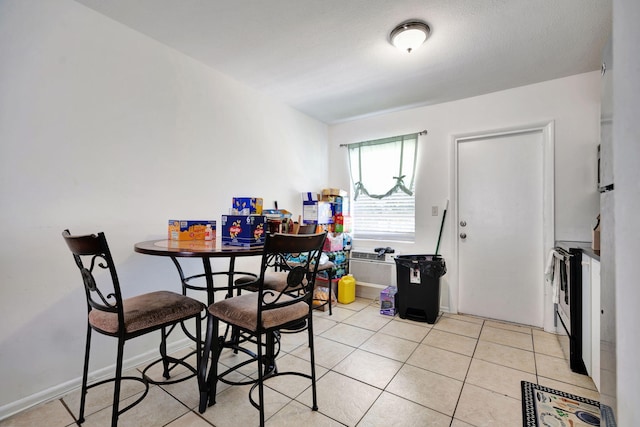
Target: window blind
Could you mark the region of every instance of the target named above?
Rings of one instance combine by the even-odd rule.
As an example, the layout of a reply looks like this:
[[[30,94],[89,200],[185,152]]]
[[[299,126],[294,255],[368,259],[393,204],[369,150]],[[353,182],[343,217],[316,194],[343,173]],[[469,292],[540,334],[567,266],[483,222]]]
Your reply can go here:
[[[404,241],[411,242],[415,241],[415,196],[401,192],[397,192],[382,199],[376,199],[363,195],[353,202],[353,234],[355,238],[371,240]]]

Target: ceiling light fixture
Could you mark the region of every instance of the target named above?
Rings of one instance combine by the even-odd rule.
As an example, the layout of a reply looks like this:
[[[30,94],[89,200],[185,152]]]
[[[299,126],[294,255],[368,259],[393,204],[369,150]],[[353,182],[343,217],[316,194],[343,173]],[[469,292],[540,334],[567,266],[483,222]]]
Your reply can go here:
[[[396,47],[409,53],[420,46],[430,35],[430,27],[424,22],[411,20],[403,23],[394,28],[390,34],[390,42]]]

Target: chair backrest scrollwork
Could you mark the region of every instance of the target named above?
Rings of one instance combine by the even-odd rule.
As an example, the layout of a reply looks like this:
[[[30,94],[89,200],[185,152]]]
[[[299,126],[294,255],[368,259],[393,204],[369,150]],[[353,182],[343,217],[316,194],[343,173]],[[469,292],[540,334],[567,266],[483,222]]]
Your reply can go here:
[[[87,304],[87,309],[89,313],[93,310],[115,313],[118,315],[119,325],[124,325],[124,318],[122,306],[122,297],[118,278],[111,254],[104,233],[76,236],[70,234],[69,230],[65,230],[62,235],[70,250],[81,275],[83,281]],[[102,269],[109,274],[101,274]]]
[[[258,282],[259,287],[260,303],[258,308],[259,312],[275,309],[303,301],[307,303],[311,309],[315,280],[326,233],[300,235],[275,233],[267,235],[265,242],[260,275]],[[265,274],[271,267],[278,267],[288,272],[286,286],[280,290],[267,289],[263,285]],[[297,255],[292,262],[291,254]]]

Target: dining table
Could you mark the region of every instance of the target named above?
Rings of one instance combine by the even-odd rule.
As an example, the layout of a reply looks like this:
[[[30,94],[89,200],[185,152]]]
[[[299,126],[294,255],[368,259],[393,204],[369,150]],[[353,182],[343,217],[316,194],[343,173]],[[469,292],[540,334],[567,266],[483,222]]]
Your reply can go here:
[[[247,247],[222,245],[214,240],[181,240],[159,239],[139,242],[134,244],[135,252],[147,255],[169,257],[177,269],[182,285],[182,293],[186,296],[188,291],[201,291],[206,292],[208,305],[214,304],[216,298],[215,293],[224,292],[224,298],[229,298],[240,294],[243,287],[235,285],[235,277],[239,275],[258,278],[257,274],[253,272],[235,271],[235,260],[240,257],[262,256],[265,246],[255,246]],[[233,344],[234,352],[241,351],[249,355],[251,359],[257,360],[257,355],[252,351],[241,346],[242,340],[238,330],[230,331],[228,327],[221,338]],[[272,360],[264,366],[267,371],[276,369],[275,360],[279,352],[279,335],[277,332],[275,338],[267,350],[267,360]],[[201,273],[187,275],[179,259],[201,258],[203,269]],[[203,374],[198,377],[201,396],[200,407],[202,411],[206,400],[203,394],[206,390],[206,381]],[[213,270],[212,259],[228,259],[229,263],[227,268],[223,270]],[[329,262],[320,266],[319,270],[328,270],[330,280],[333,263]],[[229,369],[221,375],[222,377],[247,363],[243,362]],[[226,281],[222,284],[214,282],[216,276],[226,276]],[[182,325],[183,332],[192,339],[196,338]],[[330,310],[331,292],[328,301]],[[202,283],[203,278],[205,282],[204,287]],[[241,382],[236,384],[245,384]]]
[[[264,246],[253,246],[249,247],[222,245],[214,240],[181,240],[160,239],[139,242],[134,244],[135,252],[148,255],[168,257],[172,260],[178,272],[182,286],[182,293],[186,296],[188,291],[201,291],[206,292],[208,306],[215,302],[217,292],[224,292],[224,298],[232,298],[235,292],[239,296],[242,288],[235,286],[234,277],[238,275],[258,277],[257,273],[236,271],[235,266],[236,259],[240,257],[261,256],[264,250]],[[189,258],[200,258],[203,266],[203,272],[195,274],[187,275],[179,260]],[[240,346],[241,340],[238,330],[230,331],[227,327],[223,337],[226,337],[231,331],[231,340],[234,344],[235,352],[242,351],[257,361],[257,355],[253,352]],[[206,404],[207,386],[204,372],[198,372],[198,379],[200,398],[200,409],[203,413]],[[213,270],[212,260],[226,258],[230,262],[225,270]],[[182,330],[189,338],[196,340],[197,338],[182,325]],[[221,284],[215,282],[215,276],[226,276],[226,280]],[[205,286],[201,285],[204,278]]]
[[[234,285],[234,276],[240,275],[257,277],[257,273],[236,271],[235,266],[236,259],[240,257],[261,256],[263,252],[263,246],[253,246],[249,247],[222,245],[215,240],[178,240],[160,239],[139,242],[134,245],[135,252],[148,255],[168,257],[172,260],[178,272],[182,286],[182,292],[186,295],[188,290],[206,292],[208,305],[215,303],[215,292],[225,292],[225,297],[232,297],[234,291],[241,292]],[[185,271],[179,260],[183,258],[201,258],[204,272],[189,275],[185,275]],[[212,259],[228,258],[229,264],[225,270],[213,270]],[[215,283],[215,276],[226,276],[227,280],[221,285]],[[201,285],[204,278],[205,286]]]

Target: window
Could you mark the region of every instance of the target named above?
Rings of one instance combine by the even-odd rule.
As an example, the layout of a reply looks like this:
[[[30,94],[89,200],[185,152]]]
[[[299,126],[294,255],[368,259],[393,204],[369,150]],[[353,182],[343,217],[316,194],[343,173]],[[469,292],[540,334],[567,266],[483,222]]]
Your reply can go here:
[[[350,167],[352,183],[354,187],[353,214],[353,236],[360,239],[410,241],[415,240],[415,207],[414,184],[418,133],[378,140],[362,142],[348,145]]]
[[[361,239],[407,241],[413,242],[415,237],[415,195],[410,196],[402,192],[397,192],[386,198],[378,199],[363,195],[353,202],[353,221],[354,237]]]

